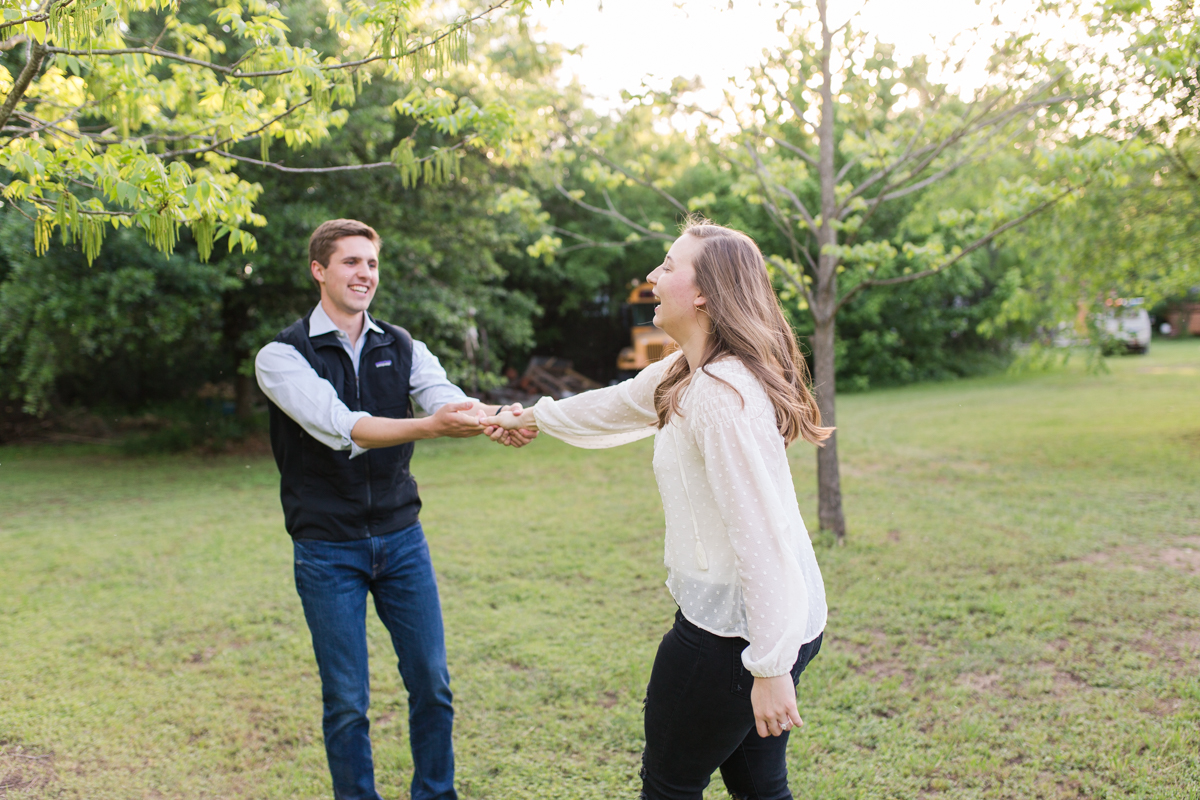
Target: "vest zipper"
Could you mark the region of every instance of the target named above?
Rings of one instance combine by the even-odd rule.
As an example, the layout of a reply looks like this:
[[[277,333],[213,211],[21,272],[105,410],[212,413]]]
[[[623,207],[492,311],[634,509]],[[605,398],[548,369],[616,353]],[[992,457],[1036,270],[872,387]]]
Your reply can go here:
[[[368,536],[370,536],[370,521],[373,503],[371,489],[371,474],[369,458],[369,451],[362,454],[364,461],[366,473],[367,507],[367,523],[366,525]],[[362,409],[361,392],[359,375],[356,370],[356,404],[361,411]]]

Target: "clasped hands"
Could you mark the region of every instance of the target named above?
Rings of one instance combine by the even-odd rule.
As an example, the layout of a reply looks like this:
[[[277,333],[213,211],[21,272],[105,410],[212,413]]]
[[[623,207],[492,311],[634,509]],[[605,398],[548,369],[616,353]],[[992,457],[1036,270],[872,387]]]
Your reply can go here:
[[[520,417],[525,411],[520,403],[499,407],[495,415],[488,415],[488,407],[476,401],[444,404],[433,416],[440,435],[456,438],[466,438],[482,434],[499,443],[516,448],[524,446],[537,437],[537,427],[530,413],[524,421]]]

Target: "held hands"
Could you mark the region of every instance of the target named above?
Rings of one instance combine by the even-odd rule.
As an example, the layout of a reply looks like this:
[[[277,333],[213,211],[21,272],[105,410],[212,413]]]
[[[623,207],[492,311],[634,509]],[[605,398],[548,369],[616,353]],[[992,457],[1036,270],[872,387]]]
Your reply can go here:
[[[431,438],[445,437],[458,438],[467,438],[478,435],[484,432],[484,427],[480,424],[481,414],[477,415],[471,412],[478,404],[474,402],[455,402],[442,405],[429,419]]]
[[[524,409],[518,402],[508,407],[501,408],[496,415],[484,418],[481,423],[490,426],[494,426],[511,432],[516,431],[523,433],[532,433],[536,436],[538,428],[536,418],[532,412]]]
[[[532,414],[523,421],[517,420],[524,410],[519,403],[499,408],[496,416],[488,416],[488,407],[475,401],[444,404],[430,419],[430,431],[433,437],[465,438],[485,434],[494,441],[517,448],[525,446],[537,436],[536,425],[532,423]],[[499,424],[498,420],[515,420],[511,427]]]
[[[795,687],[789,674],[766,678],[754,677],[751,698],[758,737],[777,736],[786,731],[804,724],[797,710]]]
[[[483,427],[483,432],[496,442],[516,448],[523,447],[537,437],[536,424],[528,424],[532,419],[532,415],[526,416],[526,422],[517,424],[510,429],[493,422],[501,416],[517,418],[525,411],[520,403],[515,403],[509,406],[498,407],[496,416],[489,417],[487,413],[488,407],[476,403],[471,410]]]

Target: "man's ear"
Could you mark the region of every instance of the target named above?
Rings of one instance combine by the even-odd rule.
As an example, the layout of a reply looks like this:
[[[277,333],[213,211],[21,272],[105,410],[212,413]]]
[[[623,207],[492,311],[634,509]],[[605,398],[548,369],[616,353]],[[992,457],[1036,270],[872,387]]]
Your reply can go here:
[[[325,267],[315,260],[310,262],[310,271],[313,277],[319,284],[324,285],[324,277]]]

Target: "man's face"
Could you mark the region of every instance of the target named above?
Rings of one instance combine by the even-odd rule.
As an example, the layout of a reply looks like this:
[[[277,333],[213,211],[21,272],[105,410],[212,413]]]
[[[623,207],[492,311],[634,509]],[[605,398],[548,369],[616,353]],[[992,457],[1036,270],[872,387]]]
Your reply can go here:
[[[338,239],[327,267],[314,260],[310,266],[314,277],[321,286],[322,297],[327,299],[339,310],[348,315],[356,314],[368,308],[378,286],[378,256],[376,248],[370,239],[360,236],[351,236]]]

